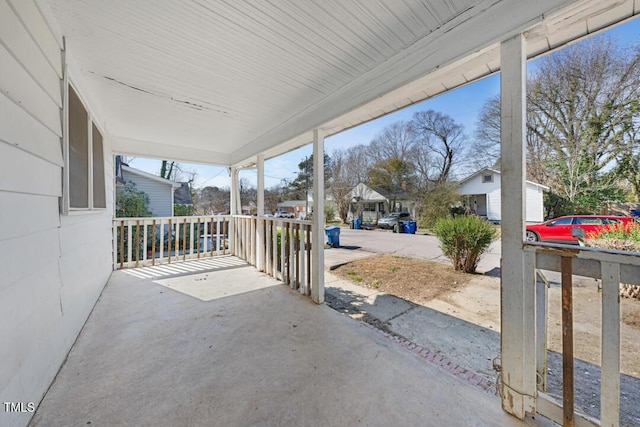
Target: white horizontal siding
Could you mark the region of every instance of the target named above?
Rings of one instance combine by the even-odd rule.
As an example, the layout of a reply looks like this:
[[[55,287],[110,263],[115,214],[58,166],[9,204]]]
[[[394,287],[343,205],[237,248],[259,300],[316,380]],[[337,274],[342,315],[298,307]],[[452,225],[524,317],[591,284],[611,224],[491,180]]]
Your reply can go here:
[[[490,221],[501,221],[501,193],[500,189],[494,189],[493,191],[487,194],[487,219]]]
[[[173,199],[172,194],[174,190],[171,185],[158,182],[144,177],[129,173],[123,171],[123,178],[127,181],[134,182],[136,191],[141,191],[147,194],[149,201],[149,208],[153,216],[165,217],[166,216],[173,216]]]
[[[39,7],[31,1],[17,0],[8,0],[12,7],[22,22],[29,22],[27,29],[33,39],[56,72],[58,76],[62,77],[62,63],[60,55],[60,51],[62,47],[62,43],[51,31],[50,27],[41,14]]]
[[[111,223],[113,204],[113,177],[110,139],[105,134],[107,210],[61,217],[59,203],[62,192],[62,99],[61,92],[62,56],[57,41],[33,0],[0,0],[0,154],[2,165],[0,172],[0,268],[2,275],[0,282],[0,344],[0,402],[39,402],[56,374],[95,303],[111,272]],[[32,414],[3,412],[0,416],[2,426],[26,426]]]
[[[62,126],[60,114],[60,104],[56,100],[52,99],[48,93],[44,91],[40,84],[32,77],[6,48],[0,44],[0,64],[2,64],[2,73],[0,73],[0,92],[4,94],[27,111],[36,119],[40,121],[57,135],[62,136]]]
[[[42,196],[13,192],[4,192],[0,191],[0,206],[5,207],[16,207],[16,214],[11,215],[11,220],[6,220],[9,215],[9,212],[2,212],[4,220],[0,222],[0,236],[5,240],[13,239],[19,237],[35,234],[46,230],[57,229],[60,224],[59,216],[50,214],[57,211],[59,204],[58,197],[52,196]]]
[[[11,53],[24,68],[60,108],[62,105],[62,96],[60,82],[62,75],[60,64],[59,48],[57,48],[58,56],[57,62],[59,67],[56,67],[50,63],[48,58],[42,53],[41,48],[34,40],[15,14],[10,5],[4,2],[0,2],[0,38]],[[30,2],[13,2],[14,5],[22,3],[24,8]]]
[[[526,191],[526,222],[541,222],[544,220],[543,203],[543,192],[541,188],[533,185],[527,184]]]
[[[3,94],[0,94],[0,116],[4,118],[12,126],[4,126],[0,127],[0,140],[11,145],[21,149],[61,167],[63,166],[60,138],[56,133],[37,120],[25,110]]]
[[[8,144],[0,141],[0,159],[3,159],[2,167],[0,167],[0,191],[7,191],[24,193],[37,195],[58,196],[62,196],[61,181],[62,171],[61,167],[53,164]]]

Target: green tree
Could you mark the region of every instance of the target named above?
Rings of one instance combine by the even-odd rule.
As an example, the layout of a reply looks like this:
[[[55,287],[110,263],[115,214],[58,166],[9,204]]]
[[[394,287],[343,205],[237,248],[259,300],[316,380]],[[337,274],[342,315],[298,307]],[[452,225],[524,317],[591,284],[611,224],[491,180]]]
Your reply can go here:
[[[414,178],[413,173],[413,165],[396,157],[395,157],[375,163],[369,172],[369,182],[371,186],[377,187],[382,189],[392,196],[391,206],[395,206],[396,200],[402,195],[406,193],[410,193],[413,189],[412,183]]]
[[[134,188],[136,183],[128,182],[123,186],[118,186],[116,193],[116,217],[122,218],[131,217],[150,217],[151,213],[149,210],[149,200],[147,194]]]

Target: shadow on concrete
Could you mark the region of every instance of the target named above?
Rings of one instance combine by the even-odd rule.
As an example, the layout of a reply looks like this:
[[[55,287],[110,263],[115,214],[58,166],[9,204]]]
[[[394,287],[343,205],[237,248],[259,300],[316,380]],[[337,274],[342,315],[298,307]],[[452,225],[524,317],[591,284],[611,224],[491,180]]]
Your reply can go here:
[[[594,418],[600,419],[600,388],[601,370],[599,366],[574,358],[574,381],[576,409]],[[635,426],[640,425],[640,408],[638,408],[638,397],[640,393],[640,379],[620,373],[620,426]],[[562,397],[562,353],[548,351],[547,362],[547,393],[561,401]]]
[[[361,246],[349,245],[342,245],[338,247],[341,249],[352,250],[356,250],[361,249]]]
[[[442,355],[456,365],[469,370],[495,384],[497,374],[494,369],[493,359],[500,354],[500,336],[498,332],[418,304],[391,295],[379,294],[372,290],[370,295],[364,295],[342,288],[326,288],[326,303],[335,310],[356,319],[361,320],[387,333],[406,339],[419,346]],[[574,359],[575,384],[575,404],[577,410],[591,417],[600,419],[600,367],[578,359]],[[621,373],[620,424],[625,426],[640,425],[640,409],[637,404],[637,398],[640,394],[640,379]],[[548,350],[547,393],[562,401],[562,355]],[[381,308],[391,301],[394,308]]]

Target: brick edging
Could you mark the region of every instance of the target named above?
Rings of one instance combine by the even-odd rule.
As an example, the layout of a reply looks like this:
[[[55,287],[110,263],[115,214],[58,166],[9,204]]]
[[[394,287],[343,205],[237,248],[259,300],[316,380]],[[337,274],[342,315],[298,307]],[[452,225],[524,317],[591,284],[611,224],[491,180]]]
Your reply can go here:
[[[364,325],[382,334],[385,338],[389,339],[404,348],[421,358],[426,360],[439,367],[445,370],[454,376],[471,385],[478,387],[487,392],[495,392],[495,383],[480,376],[474,372],[456,364],[452,361],[444,356],[426,348],[419,346],[407,339],[396,334],[382,330],[373,325],[366,322],[360,322]]]

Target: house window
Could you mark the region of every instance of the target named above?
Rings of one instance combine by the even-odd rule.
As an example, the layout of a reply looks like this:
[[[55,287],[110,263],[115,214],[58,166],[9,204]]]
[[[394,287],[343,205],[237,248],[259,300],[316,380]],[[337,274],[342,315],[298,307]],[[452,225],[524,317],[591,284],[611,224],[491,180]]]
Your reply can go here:
[[[491,174],[485,174],[487,175],[483,175],[482,182],[484,183],[488,183],[493,182],[493,175]]]
[[[104,167],[103,137],[97,126],[93,123],[87,110],[74,88],[69,84],[68,89],[68,125],[67,129],[68,135],[66,178],[67,184],[65,190],[68,196],[68,203],[67,210],[83,210],[102,209],[106,208],[105,172]]]

